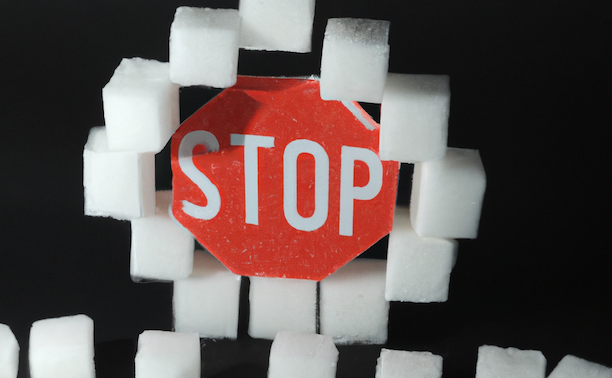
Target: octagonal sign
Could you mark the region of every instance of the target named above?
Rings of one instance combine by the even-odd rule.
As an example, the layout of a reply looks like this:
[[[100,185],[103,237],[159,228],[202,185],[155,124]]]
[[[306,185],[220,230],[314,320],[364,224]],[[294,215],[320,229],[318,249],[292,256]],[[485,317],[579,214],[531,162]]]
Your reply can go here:
[[[381,161],[378,156],[379,125],[355,102],[324,101],[320,98],[319,84],[317,80],[252,77],[239,77],[236,85],[222,92],[183,123],[172,138],[173,197],[172,210],[174,217],[192,233],[202,245],[236,274],[247,276],[264,276],[321,280],[360,254],[390,232],[396,196],[399,162]]]

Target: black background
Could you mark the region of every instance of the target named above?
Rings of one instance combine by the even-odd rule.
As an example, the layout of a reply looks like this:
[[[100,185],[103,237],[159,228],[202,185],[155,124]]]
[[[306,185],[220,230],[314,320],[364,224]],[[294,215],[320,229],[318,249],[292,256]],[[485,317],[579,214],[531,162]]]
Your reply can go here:
[[[567,353],[612,367],[612,305],[609,178],[610,76],[610,1],[456,1],[452,0],[360,1],[327,0],[317,2],[312,54],[240,52],[239,74],[299,76],[319,73],[321,43],[327,17],[358,17],[390,20],[390,72],[450,74],[452,92],[449,146],[480,149],[488,180],[478,240],[460,242],[459,258],[451,280],[449,302],[441,304],[391,303],[388,348],[429,351],[444,356],[444,377],[474,377],[478,346],[485,344],[541,350],[548,359],[548,372]],[[27,377],[28,333],[33,320],[82,313],[94,318],[98,377],[130,377],[136,336],[145,329],[171,329],[171,285],[163,283],[135,284],[129,277],[130,223],[83,216],[82,151],[90,127],[103,125],[101,90],[122,58],[135,56],[167,61],[169,29],[177,6],[237,7],[237,1],[90,1],[1,1],[0,6],[0,176],[0,322],[11,326],[21,346],[20,377]],[[270,343],[246,337],[243,311],[239,342],[203,340],[203,377],[265,377]],[[338,377],[372,377],[380,346],[341,347]],[[158,182],[160,189],[170,184],[167,153],[158,156]],[[197,90],[183,98],[183,113],[197,109],[205,100]],[[402,169],[401,199],[407,199],[410,183],[410,165]]]

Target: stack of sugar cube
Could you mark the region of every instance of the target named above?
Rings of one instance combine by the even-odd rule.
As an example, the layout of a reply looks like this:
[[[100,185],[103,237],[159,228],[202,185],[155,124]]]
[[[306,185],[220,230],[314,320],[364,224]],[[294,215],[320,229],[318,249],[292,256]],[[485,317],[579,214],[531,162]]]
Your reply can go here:
[[[457,255],[457,238],[476,238],[486,179],[478,151],[446,147],[450,102],[449,77],[441,75],[413,75],[388,73],[390,23],[386,21],[348,18],[329,19],[326,29],[321,62],[321,98],[351,103],[361,101],[381,104],[380,159],[416,164],[410,209],[396,209],[387,262],[363,259],[353,261],[320,283],[277,278],[251,277],[250,297],[251,315],[249,330],[250,336],[272,339],[278,331],[320,332],[330,336],[338,343],[385,343],[389,301],[440,302],[447,300],[450,277]],[[154,155],[162,150],[178,126],[179,87],[197,85],[225,88],[236,83],[239,48],[301,52],[310,52],[315,0],[302,0],[289,3],[281,0],[241,0],[239,10],[178,7],[170,30],[169,63],[163,63],[139,58],[123,59],[103,91],[106,126],[92,129],[84,151],[85,214],[131,220],[132,229],[131,272],[133,279],[176,281],[173,306],[176,331],[196,332],[202,337],[236,337],[240,279],[205,252],[194,252],[194,238],[173,219],[170,210],[172,192],[155,192]]]

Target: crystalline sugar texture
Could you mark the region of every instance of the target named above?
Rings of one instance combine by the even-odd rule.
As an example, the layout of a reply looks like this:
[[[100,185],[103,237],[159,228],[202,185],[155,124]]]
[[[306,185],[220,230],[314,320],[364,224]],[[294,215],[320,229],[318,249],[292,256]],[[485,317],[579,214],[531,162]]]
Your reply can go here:
[[[96,216],[109,216],[121,220],[138,218],[153,214],[155,207],[155,159],[153,153],[144,153],[112,151],[108,148],[106,127],[96,127],[91,129],[83,154],[84,208],[85,215]]]
[[[179,7],[176,11],[170,34],[170,80],[182,86],[200,85],[223,88],[229,87],[236,84],[240,33],[240,19],[238,10],[232,9],[219,9],[184,7]]]
[[[382,160],[393,160],[408,163],[413,163],[439,159],[446,153],[448,124],[450,101],[449,77],[445,75],[412,75],[388,73],[381,106],[380,156]]]
[[[557,365],[547,378],[612,378],[612,369],[602,365],[595,363],[570,355],[566,355]]]
[[[361,343],[368,344],[383,344],[387,338],[387,331],[389,304],[384,298],[386,261],[362,258],[353,260],[325,279],[320,282],[320,333],[331,336],[337,344]]]
[[[415,164],[411,197],[411,220],[414,230],[421,236],[427,236],[443,238],[476,238],[486,184],[486,176],[478,150],[450,148],[442,159]]]
[[[9,326],[0,323],[0,378],[16,378],[18,373],[19,351],[20,349],[17,341]]]
[[[442,302],[448,299],[450,275],[456,260],[458,244],[456,240],[430,237],[420,237],[411,226],[409,209],[405,207],[397,207],[395,211],[393,229],[390,234],[388,250],[385,298],[391,301],[420,302]]]
[[[169,69],[169,64],[156,61],[137,58],[123,59],[115,71],[108,84],[102,90],[104,114],[108,135],[108,145],[110,149],[115,150],[145,152],[158,152],[162,150],[179,125],[179,86],[170,82]]]
[[[94,324],[91,318],[85,315],[70,316],[40,320],[33,323],[30,331],[29,352],[29,358],[30,374],[32,378],[95,378],[94,353]]]
[[[173,332],[149,330],[141,333],[138,339],[138,350],[135,359],[135,378],[200,378],[201,370],[200,339],[196,333],[177,333]]]
[[[176,332],[197,332],[201,338],[228,338],[235,339],[237,335],[241,276],[232,273],[215,258],[207,252],[195,250],[193,267],[193,271],[188,278],[176,280],[174,284],[173,302],[174,314],[174,324]]]
[[[438,378],[442,377],[442,368],[443,360],[441,356],[435,355],[429,352],[418,352],[383,349],[377,362],[375,378]]]
[[[250,277],[250,289],[249,296],[250,302],[249,325],[249,335],[255,338],[274,339],[278,331],[296,331],[312,333],[316,333],[317,282],[309,280],[257,277]]]
[[[168,212],[172,199],[172,191],[157,191],[156,196],[156,205],[155,214],[150,216],[132,220],[131,225],[132,232],[131,243],[131,275],[136,279],[140,278],[162,280],[173,280],[187,277],[191,273],[193,265],[193,254],[195,246],[195,239],[187,230],[173,221]]]
[[[315,6],[315,0],[240,0],[239,10],[242,21],[241,38],[240,46],[247,49],[258,50],[286,51],[303,53],[311,51],[311,43]]]
[[[478,357],[475,378],[545,378],[546,360],[544,356],[540,351],[530,350],[521,350],[514,348],[503,348],[485,345],[478,348]]]
[[[389,50],[388,37],[390,22],[377,20],[346,18],[328,19],[323,45],[321,67],[321,98],[325,100],[356,101],[375,103],[381,103],[388,69]]]
[[[269,362],[268,378],[286,378],[290,377],[309,378],[334,378],[336,375],[336,369],[338,358],[338,351],[331,337],[327,336],[308,333],[285,331],[277,334],[271,346]]]

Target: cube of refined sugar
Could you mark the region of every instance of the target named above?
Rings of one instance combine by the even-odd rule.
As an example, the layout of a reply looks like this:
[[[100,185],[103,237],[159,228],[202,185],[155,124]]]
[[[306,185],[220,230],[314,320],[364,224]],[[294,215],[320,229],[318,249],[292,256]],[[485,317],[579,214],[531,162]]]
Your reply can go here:
[[[284,331],[277,334],[271,346],[268,373],[268,378],[285,378],[289,377],[312,378],[334,378],[336,375],[336,370],[339,353],[331,337],[322,335],[307,333],[288,331]]]
[[[250,301],[249,324],[249,336],[256,338],[273,339],[279,331],[295,331],[311,333],[316,333],[317,282],[309,280],[259,277],[250,277],[250,287],[249,297]]]
[[[442,302],[448,299],[450,275],[456,260],[458,245],[457,240],[428,237],[421,237],[414,230],[410,222],[410,210],[406,207],[398,206],[395,210],[393,229],[390,234],[388,247],[385,298],[390,301],[417,302]]]
[[[407,351],[391,350],[383,348],[377,362],[375,378],[438,378],[442,377],[442,368],[443,360],[441,356],[435,355],[429,352],[421,352]]]
[[[135,378],[200,378],[201,370],[200,340],[196,333],[179,333],[164,331],[148,330],[140,334],[138,340],[138,349],[135,358]]]
[[[346,18],[328,19],[323,42],[320,85],[321,98],[325,100],[342,100],[381,103],[388,69],[389,48],[388,37],[390,22],[378,20]]]
[[[188,278],[176,280],[174,284],[173,302],[174,314],[174,327],[177,332],[197,332],[200,337],[213,338],[228,338],[235,339],[237,335],[241,276],[232,273],[221,263],[207,252],[195,250],[193,267],[193,271]]]
[[[612,369],[605,366],[582,359],[572,355],[566,355],[557,365],[547,378],[612,378]]]
[[[545,378],[546,359],[540,351],[530,350],[521,350],[514,348],[502,348],[495,346],[484,345],[479,347],[475,378]]]
[[[131,275],[136,279],[174,280],[187,277],[191,273],[193,266],[193,255],[196,242],[190,232],[173,221],[168,211],[172,198],[172,191],[157,191],[156,198],[155,214],[150,216],[132,220],[131,225],[132,232],[131,241]]]
[[[104,116],[108,134],[108,145],[110,149],[115,150],[146,152],[158,152],[162,150],[179,125],[179,86],[170,82],[169,69],[169,64],[156,61],[136,58],[122,60],[110,80],[102,90]]]
[[[389,302],[385,300],[385,277],[386,261],[362,258],[353,260],[325,279],[320,282],[320,296],[319,307],[320,333],[331,336],[337,344],[361,343],[366,344],[383,344],[387,338],[387,333]]]
[[[379,153],[382,160],[392,160],[407,163],[413,163],[439,159],[446,153],[450,99],[449,77],[445,75],[413,75],[389,73],[386,80],[381,107],[380,126],[380,146]]]
[[[19,357],[19,351],[20,349],[17,341],[9,326],[4,324],[0,324],[0,378],[17,378]]]
[[[486,184],[486,176],[478,150],[450,148],[442,159],[415,164],[410,205],[412,226],[419,235],[444,238],[476,238]]]
[[[153,214],[155,210],[155,158],[153,153],[145,153],[112,151],[108,148],[107,137],[107,131],[105,127],[95,127],[90,130],[88,140],[84,148],[83,157],[84,210],[85,215],[96,216],[108,216],[122,220],[139,218]]]
[[[236,84],[240,34],[240,17],[237,9],[218,9],[185,7],[177,8],[170,32],[169,58],[170,62],[170,81],[185,86],[202,85],[223,88]]]
[[[311,43],[315,6],[315,0],[295,0],[291,1],[281,0],[239,0],[239,10],[242,21],[240,46],[247,49],[258,50],[286,51],[303,53],[311,51]]]
[[[33,323],[30,331],[29,352],[29,360],[30,374],[32,378],[95,378],[94,353],[94,324],[92,319],[85,315],[70,316],[40,320]]]

